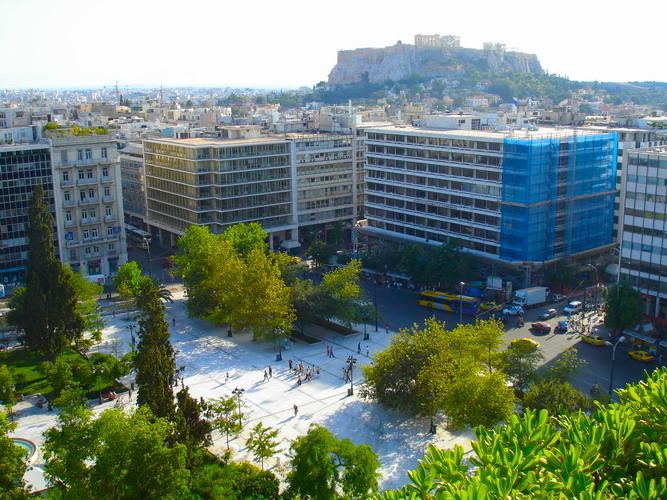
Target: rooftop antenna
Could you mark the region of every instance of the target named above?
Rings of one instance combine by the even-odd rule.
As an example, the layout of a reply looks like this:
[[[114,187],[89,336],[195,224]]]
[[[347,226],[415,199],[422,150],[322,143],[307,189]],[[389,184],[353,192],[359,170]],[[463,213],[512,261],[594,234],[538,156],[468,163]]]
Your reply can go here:
[[[120,104],[120,97],[119,90],[118,81],[117,79],[115,83],[116,97],[116,101],[119,106]]]

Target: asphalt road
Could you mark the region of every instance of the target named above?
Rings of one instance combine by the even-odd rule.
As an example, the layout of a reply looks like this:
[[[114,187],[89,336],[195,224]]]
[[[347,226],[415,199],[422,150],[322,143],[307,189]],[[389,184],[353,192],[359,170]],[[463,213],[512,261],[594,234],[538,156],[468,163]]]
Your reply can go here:
[[[505,339],[508,345],[514,339],[529,337],[539,342],[547,363],[558,356],[569,347],[575,347],[580,358],[588,362],[574,377],[573,384],[586,393],[597,381],[603,388],[608,389],[612,362],[612,348],[608,346],[595,346],[584,342],[579,334],[573,332],[557,334],[552,333],[559,320],[568,319],[561,313],[565,303],[547,305],[525,311],[525,327],[517,328],[516,319],[511,318],[505,328]],[[369,299],[373,300],[377,292],[378,313],[381,318],[378,323],[381,329],[387,321],[392,331],[411,326],[415,323],[423,325],[425,319],[434,316],[439,320],[443,321],[451,328],[459,323],[459,314],[430,309],[418,305],[419,292],[397,288],[389,288],[364,282],[363,286]],[[636,382],[644,377],[644,370],[652,371],[656,367],[655,363],[646,364],[630,358],[627,353],[631,349],[629,345],[620,344],[617,348],[613,380],[614,388],[624,387],[628,383]],[[540,334],[530,330],[530,324],[537,321],[537,316],[547,308],[555,308],[560,314],[546,322],[552,326],[551,334]],[[475,317],[463,316],[463,323],[471,323],[475,321]],[[489,316],[482,314],[482,319]]]

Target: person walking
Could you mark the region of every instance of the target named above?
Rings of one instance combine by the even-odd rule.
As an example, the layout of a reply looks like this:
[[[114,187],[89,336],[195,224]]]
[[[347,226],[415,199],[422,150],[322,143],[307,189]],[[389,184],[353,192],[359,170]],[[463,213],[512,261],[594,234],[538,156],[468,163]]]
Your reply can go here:
[[[297,379],[297,386],[301,386],[302,384],[302,380],[300,374]]]
[[[132,398],[132,391],[130,388],[129,393],[129,399],[131,402]]]
[[[272,378],[272,367],[270,366],[269,365],[268,370],[269,378]]]
[[[290,372],[293,368],[293,363],[292,359],[289,359],[288,364]]]
[[[386,333],[388,334],[389,332],[389,324],[387,321],[385,324]]]
[[[227,383],[230,377],[229,376],[229,372],[226,372],[225,383]]]
[[[366,346],[366,356],[369,357],[369,346]]]
[[[116,313],[114,308],[112,311],[112,317],[114,318],[116,317]]]
[[[176,320],[175,316],[172,320],[172,323],[175,328],[176,325]]]
[[[326,348],[326,356],[329,357],[330,357],[330,346],[327,345]]]
[[[268,374],[266,370],[264,372],[264,381],[265,383],[268,379]]]
[[[361,352],[361,345],[359,342],[357,348],[357,353],[360,354]]]
[[[294,416],[296,417],[298,414],[298,407],[295,403],[293,406]]]
[[[332,358],[335,357],[334,352],[333,346],[331,346],[330,349],[330,354]]]

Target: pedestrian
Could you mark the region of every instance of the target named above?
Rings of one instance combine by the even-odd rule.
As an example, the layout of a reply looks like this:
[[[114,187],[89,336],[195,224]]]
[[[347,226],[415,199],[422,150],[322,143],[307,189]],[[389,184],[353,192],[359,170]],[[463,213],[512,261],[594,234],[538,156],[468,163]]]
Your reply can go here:
[[[297,386],[301,386],[302,382],[301,376],[299,374],[297,381]]]
[[[332,358],[335,357],[334,352],[333,346],[331,346],[330,351],[331,356]]]
[[[172,320],[172,323],[175,328],[176,325],[176,321],[175,316]]]
[[[266,370],[264,372],[264,381],[265,383],[268,379],[268,374]]]
[[[359,342],[357,348],[357,353],[360,354],[361,352],[361,345]]]
[[[320,374],[320,368],[318,364],[316,367],[316,372],[319,377]]]
[[[129,399],[131,402],[132,398],[132,391],[130,388],[129,393]]]
[[[366,356],[369,357],[369,346],[366,346]]]
[[[269,377],[272,378],[272,368],[270,365],[268,368]]]
[[[389,324],[387,321],[385,324],[386,333],[388,334],[389,332]]]
[[[298,413],[298,407],[295,403],[293,406],[294,416],[296,417]]]
[[[292,359],[289,359],[288,363],[289,367],[290,372],[291,371],[293,367],[293,363]]]
[[[226,384],[229,379],[229,372],[226,372],[225,382]]]
[[[344,381],[347,381],[347,368],[345,367],[343,367],[343,377]]]
[[[116,316],[116,312],[114,308],[112,311],[112,317],[115,318]]]

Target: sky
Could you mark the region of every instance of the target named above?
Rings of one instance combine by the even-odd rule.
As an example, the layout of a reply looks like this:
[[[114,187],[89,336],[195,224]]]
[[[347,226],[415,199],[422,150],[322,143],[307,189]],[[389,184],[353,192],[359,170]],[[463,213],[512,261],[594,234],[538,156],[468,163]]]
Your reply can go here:
[[[667,65],[663,62],[666,3],[662,0],[644,0],[636,7],[624,1],[561,0],[552,2],[513,0],[495,1],[418,0],[408,1],[384,0],[284,1],[187,0],[115,0],[108,2],[89,0],[0,0],[0,88],[99,88],[119,82],[120,86],[146,85],[223,87],[290,88],[312,85],[326,78],[336,62],[337,50],[394,45],[398,40],[412,44],[415,34],[447,34],[461,36],[461,46],[480,48],[485,41],[505,43],[508,48],[537,54],[545,70],[578,80],[623,81],[667,81]]]

